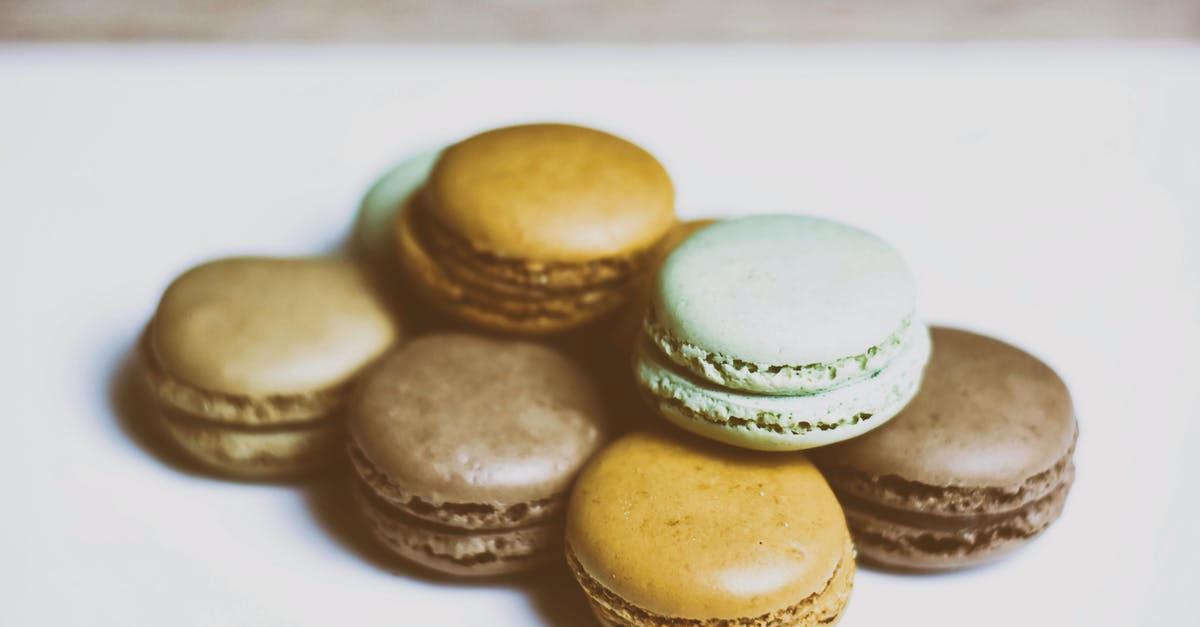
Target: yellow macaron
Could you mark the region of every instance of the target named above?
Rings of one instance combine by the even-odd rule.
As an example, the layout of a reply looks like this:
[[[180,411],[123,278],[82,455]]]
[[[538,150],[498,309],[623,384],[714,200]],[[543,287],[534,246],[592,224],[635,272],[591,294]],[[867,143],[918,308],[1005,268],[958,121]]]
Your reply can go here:
[[[646,274],[658,244],[675,223],[674,188],[664,168],[652,155],[630,142],[602,131],[564,124],[533,124],[492,130],[454,144],[440,154],[421,190],[408,200],[396,219],[397,254],[412,284],[436,307],[470,324],[490,330],[531,335],[556,333],[581,326],[621,306]]]
[[[642,627],[681,624],[684,620],[733,625],[819,625],[837,620],[848,601],[855,569],[854,551],[841,508],[821,473],[803,455],[769,456],[708,442],[684,433],[644,430],[622,437],[599,454],[582,472],[573,491],[567,514],[567,559],[598,617],[604,624]]]

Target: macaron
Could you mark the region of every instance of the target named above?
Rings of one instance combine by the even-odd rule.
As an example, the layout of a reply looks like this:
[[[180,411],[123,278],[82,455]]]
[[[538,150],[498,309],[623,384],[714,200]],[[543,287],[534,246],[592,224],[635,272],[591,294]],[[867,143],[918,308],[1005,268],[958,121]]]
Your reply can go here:
[[[412,335],[463,327],[462,323],[414,296],[418,291],[407,280],[398,260],[396,247],[395,226],[398,215],[426,180],[441,151],[427,150],[412,154],[398,162],[375,181],[364,196],[360,204],[353,231],[352,250],[372,275],[380,292],[395,303],[393,308],[402,315],[405,328]]]
[[[216,471],[248,478],[273,478],[309,472],[329,460],[341,433],[342,414],[357,374],[396,342],[402,331],[360,267],[344,259],[289,259],[244,257],[218,260],[195,267],[175,279],[166,290],[141,342],[142,369],[159,408],[164,431],[194,458]]]
[[[435,149],[415,153],[403,159],[389,169],[374,182],[361,201],[354,229],[354,246],[372,269],[383,275],[394,275],[400,272],[395,249],[394,228],[399,211],[427,179],[440,153]]]
[[[835,623],[849,601],[855,570],[854,550],[840,506],[820,471],[802,455],[768,456],[721,445],[680,433],[641,429],[617,440],[589,462],[573,489],[567,515],[566,558],[601,623],[613,626],[720,625],[821,625]]]
[[[562,124],[537,124],[496,129],[461,141],[442,151],[420,193],[412,197],[396,221],[397,253],[409,278],[433,305],[466,322],[487,330],[526,335],[545,335],[580,327],[617,308],[629,298],[631,287],[644,277],[657,245],[674,224],[674,188],[665,170],[653,156],[631,142],[597,130]]]
[[[820,446],[857,436],[885,423],[916,394],[929,352],[928,332],[915,312],[915,282],[905,262],[892,246],[864,230],[826,219],[791,215],[762,215],[719,222],[692,235],[668,256],[658,274],[636,350],[635,373],[646,395],[664,418],[690,431],[737,446],[762,450],[795,450]]]
[[[1053,370],[1028,353],[995,339],[961,330],[933,327],[933,352],[921,390],[910,404],[888,424],[860,438],[817,451],[816,458],[842,502],[860,553],[873,563],[904,569],[951,569],[989,562],[1029,543],[1060,516],[1074,477],[1073,453],[1078,432],[1069,390]]]
[[[418,337],[383,359],[364,378],[351,403],[348,426],[350,458],[356,471],[360,508],[368,527],[383,546],[402,558],[435,571],[456,576],[492,576],[529,570],[561,555],[562,515],[574,475],[607,438],[607,419],[599,393],[583,370],[560,352],[539,343],[444,332]]]

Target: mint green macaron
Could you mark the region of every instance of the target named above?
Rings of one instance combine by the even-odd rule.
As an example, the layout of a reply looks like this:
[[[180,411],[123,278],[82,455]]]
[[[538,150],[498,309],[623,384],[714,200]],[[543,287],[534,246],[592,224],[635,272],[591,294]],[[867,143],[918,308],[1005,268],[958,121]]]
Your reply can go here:
[[[901,410],[916,393],[930,352],[928,331],[915,315],[916,289],[909,267],[892,246],[864,230],[822,218],[788,215],[764,215],[724,221],[702,230],[675,249],[660,268],[636,353],[635,372],[642,387],[664,418],[695,433],[741,447],[764,450],[798,450],[845,440],[881,425]]]
[[[441,150],[425,150],[409,156],[390,169],[374,183],[363,198],[355,226],[355,243],[364,255],[367,262],[394,274],[396,263],[396,255],[393,249],[394,244],[397,214],[412,195],[417,191],[427,178],[440,154]]]

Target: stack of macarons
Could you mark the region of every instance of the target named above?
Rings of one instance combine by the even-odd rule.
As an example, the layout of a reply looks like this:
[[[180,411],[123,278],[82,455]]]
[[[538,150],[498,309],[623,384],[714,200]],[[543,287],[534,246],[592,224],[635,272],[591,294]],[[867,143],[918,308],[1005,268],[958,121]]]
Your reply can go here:
[[[389,554],[448,576],[502,576],[565,560],[603,625],[817,625],[837,622],[849,600],[858,558],[895,570],[951,569],[989,561],[1029,542],[1060,515],[1072,480],[1076,425],[1069,394],[1053,370],[1013,346],[965,331],[926,326],[918,315],[915,279],[897,250],[869,232],[831,220],[800,215],[762,215],[729,220],[677,220],[672,181],[656,158],[628,140],[597,130],[557,123],[498,128],[407,160],[381,178],[365,197],[358,222],[359,259],[232,257],[186,271],[168,287],[140,342],[142,364],[166,433],[196,460],[222,476],[269,480],[326,472],[338,462],[350,470],[363,526]]]

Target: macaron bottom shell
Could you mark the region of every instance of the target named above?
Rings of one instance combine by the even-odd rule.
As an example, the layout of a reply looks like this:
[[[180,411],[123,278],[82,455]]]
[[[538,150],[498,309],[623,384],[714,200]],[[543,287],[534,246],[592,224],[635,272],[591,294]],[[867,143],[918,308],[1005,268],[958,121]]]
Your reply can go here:
[[[388,550],[399,557],[433,571],[448,575],[470,577],[487,577],[508,575],[539,568],[554,558],[561,543],[562,526],[561,517],[514,529],[463,529],[440,525],[413,517],[375,495],[359,481],[356,485],[355,494],[363,518],[374,537]]]
[[[159,410],[163,429],[177,445],[191,457],[208,468],[221,474],[250,479],[284,479],[310,474],[330,465],[342,432],[339,424],[332,418],[315,419],[301,424],[266,428],[243,428],[189,415],[160,403]]]
[[[1051,493],[1015,511],[989,515],[953,517],[893,511],[849,502],[844,503],[847,520],[862,561],[886,568],[904,571],[935,571],[954,570],[987,564],[1004,557],[1038,538],[1062,513],[1073,478],[1074,466],[1069,465],[1063,483]]]
[[[788,452],[821,446],[857,436],[877,426],[871,422],[878,417],[880,421],[889,419],[887,414],[872,414],[871,419],[852,418],[853,422],[836,426],[836,435],[833,429],[818,431],[815,437],[807,438],[800,444],[797,436],[763,430],[743,421],[735,425],[728,423],[714,423],[678,406],[660,404],[656,407],[658,414],[674,425],[702,437],[738,447],[767,452]]]

